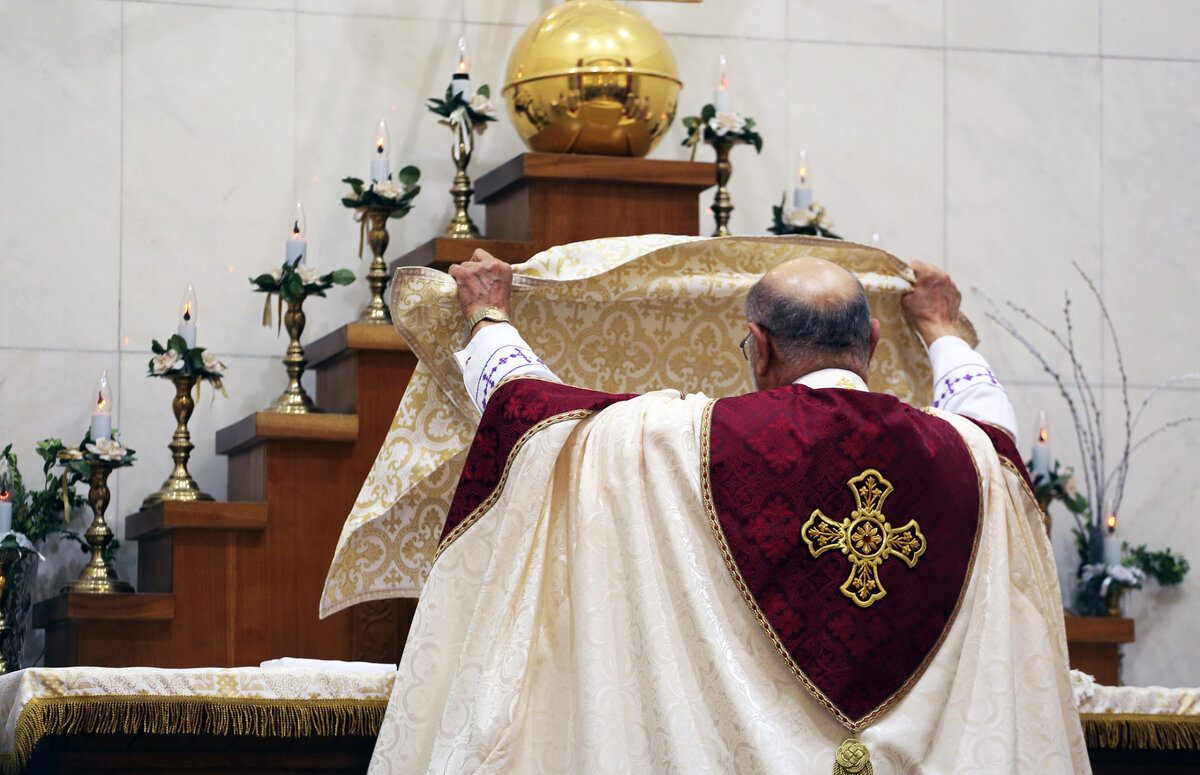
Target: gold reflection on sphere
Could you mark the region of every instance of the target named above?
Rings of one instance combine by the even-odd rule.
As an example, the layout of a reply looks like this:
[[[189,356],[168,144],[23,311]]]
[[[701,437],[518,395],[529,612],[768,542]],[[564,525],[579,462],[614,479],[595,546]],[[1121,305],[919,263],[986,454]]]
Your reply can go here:
[[[509,58],[503,92],[513,124],[529,149],[542,152],[596,154],[639,157],[647,155],[669,128],[674,116],[681,84],[673,55],[664,37],[644,16],[611,0],[570,0],[540,16],[521,36]]]

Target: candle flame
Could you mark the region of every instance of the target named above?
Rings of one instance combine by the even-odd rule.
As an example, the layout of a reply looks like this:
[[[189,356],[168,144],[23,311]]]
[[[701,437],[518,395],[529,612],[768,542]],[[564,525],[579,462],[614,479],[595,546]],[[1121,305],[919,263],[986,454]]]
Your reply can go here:
[[[466,60],[464,56],[460,56],[459,62],[457,66],[457,73],[462,74],[468,74],[468,68]]]
[[[8,502],[11,497],[11,492],[7,489],[0,489],[0,502]]]
[[[806,165],[801,165],[798,169],[797,173],[799,177],[801,185],[805,185],[807,182],[807,175],[808,173]]]
[[[1048,431],[1044,428],[1039,431],[1039,443],[1045,443],[1048,439]]]
[[[377,152],[379,155],[383,155],[385,150],[385,139],[381,136],[377,138]]]
[[[729,80],[728,76],[722,75],[719,82],[718,89],[724,91],[729,89]]]
[[[184,309],[182,317],[185,322],[190,321],[192,316],[191,313],[191,301],[185,303]]]
[[[294,239],[299,239],[301,235],[301,230],[297,219],[294,223],[292,234]],[[232,266],[230,269],[232,270]]]
[[[1115,514],[1107,516],[1107,520],[1108,531],[1110,535],[1115,532],[1115,530],[1117,519]]]
[[[97,410],[102,412],[107,406],[108,402],[104,397],[102,393],[98,393]]]

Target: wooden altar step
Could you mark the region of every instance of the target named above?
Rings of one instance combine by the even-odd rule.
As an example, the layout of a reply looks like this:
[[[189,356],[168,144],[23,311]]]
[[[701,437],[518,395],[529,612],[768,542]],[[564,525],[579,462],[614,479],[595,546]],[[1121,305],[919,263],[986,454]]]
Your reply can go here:
[[[342,525],[385,435],[417,360],[392,327],[352,323],[338,329],[305,348],[317,376],[316,403],[329,411],[300,416],[258,411],[217,432],[217,452],[228,457],[230,502],[163,503],[126,517],[126,537],[139,551],[136,595],[61,595],[35,605],[35,626],[47,628],[46,666],[78,665],[184,667],[249,665],[280,656],[397,662],[416,601],[392,601],[363,605],[321,621],[317,615],[319,596]]]

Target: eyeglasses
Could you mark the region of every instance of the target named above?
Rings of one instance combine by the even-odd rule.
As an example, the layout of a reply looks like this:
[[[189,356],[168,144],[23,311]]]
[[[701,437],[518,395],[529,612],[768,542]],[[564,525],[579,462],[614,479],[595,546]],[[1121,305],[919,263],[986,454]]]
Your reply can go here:
[[[749,349],[749,345],[752,338],[752,332],[748,332],[744,339],[740,342],[739,347],[748,363],[749,362],[750,356]],[[759,329],[768,335],[773,336],[773,332],[767,327],[765,325],[756,323]]]

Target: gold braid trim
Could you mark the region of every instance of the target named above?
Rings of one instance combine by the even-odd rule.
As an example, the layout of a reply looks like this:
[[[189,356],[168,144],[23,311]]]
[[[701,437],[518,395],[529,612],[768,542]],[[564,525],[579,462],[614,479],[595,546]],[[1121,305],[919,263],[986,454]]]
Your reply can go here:
[[[278,738],[351,736],[372,737],[377,736],[387,704],[387,699],[276,699],[191,696],[90,695],[79,696],[31,698],[22,711],[14,731],[14,752],[3,756],[0,762],[4,772],[18,772],[29,760],[38,742],[48,736],[71,734],[202,734]]]
[[[1200,750],[1200,716],[1175,714],[1084,714],[1080,716],[1088,749],[1193,750]]]

